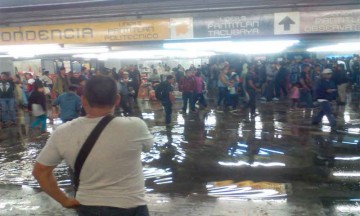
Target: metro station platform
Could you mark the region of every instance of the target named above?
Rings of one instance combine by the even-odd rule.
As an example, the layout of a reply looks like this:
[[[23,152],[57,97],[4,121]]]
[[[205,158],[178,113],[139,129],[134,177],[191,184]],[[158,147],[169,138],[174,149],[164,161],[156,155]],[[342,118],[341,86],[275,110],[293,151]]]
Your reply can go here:
[[[135,115],[144,119],[155,138],[155,143],[151,151],[142,155],[147,194],[151,215],[167,216],[200,215],[208,216],[269,215],[302,215],[306,216],[349,215],[359,215],[359,169],[360,133],[359,129],[360,117],[358,109],[359,93],[349,94],[349,105],[342,109],[337,117],[340,129],[331,133],[328,123],[324,121],[321,127],[310,126],[313,110],[303,109],[289,112],[287,101],[258,103],[259,116],[252,120],[245,111],[234,113],[218,113],[213,110],[184,115],[174,112],[173,117],[174,127],[166,127],[160,103],[139,100]],[[19,128],[9,128],[1,131],[0,154],[0,215],[76,215],[75,210],[66,210],[42,192],[31,174],[35,158],[45,143],[48,136],[38,136],[35,131],[31,137],[22,135]],[[71,195],[70,179],[66,165],[63,164],[56,169],[56,175],[62,188]],[[55,121],[46,128],[51,133],[61,122]],[[181,110],[181,104],[177,104],[175,110]]]

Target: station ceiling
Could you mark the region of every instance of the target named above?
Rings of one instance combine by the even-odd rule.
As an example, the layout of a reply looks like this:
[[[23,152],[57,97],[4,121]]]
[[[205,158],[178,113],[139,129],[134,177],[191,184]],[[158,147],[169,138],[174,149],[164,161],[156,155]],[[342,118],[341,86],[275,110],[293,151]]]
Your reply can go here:
[[[338,9],[344,7],[349,9],[360,8],[360,4],[359,0],[315,0],[311,1],[285,0],[208,0],[114,0],[0,0],[0,25],[6,25],[36,22],[42,22],[58,20],[69,20],[98,18],[119,17],[132,16],[139,17],[148,15],[175,14],[191,13],[215,11],[238,10],[256,10],[265,9],[288,8],[293,9],[313,7],[335,7]]]

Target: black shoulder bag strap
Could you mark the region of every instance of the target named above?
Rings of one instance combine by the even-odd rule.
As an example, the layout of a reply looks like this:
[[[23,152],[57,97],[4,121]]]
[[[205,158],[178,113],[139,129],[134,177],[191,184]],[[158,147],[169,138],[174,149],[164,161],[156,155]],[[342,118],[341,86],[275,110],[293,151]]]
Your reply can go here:
[[[78,154],[75,162],[74,171],[74,183],[75,195],[77,191],[79,186],[80,181],[79,177],[80,177],[81,170],[87,158],[95,144],[102,132],[109,123],[113,120],[114,116],[110,115],[107,115],[99,122],[90,134],[83,145]]]

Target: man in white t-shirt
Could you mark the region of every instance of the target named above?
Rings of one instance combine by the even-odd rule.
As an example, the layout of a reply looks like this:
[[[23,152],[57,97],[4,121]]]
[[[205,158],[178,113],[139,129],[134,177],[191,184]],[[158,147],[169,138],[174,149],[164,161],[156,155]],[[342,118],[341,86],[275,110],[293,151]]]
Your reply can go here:
[[[44,191],[66,208],[78,208],[79,215],[129,215],[148,216],[148,211],[145,199],[145,190],[141,159],[141,151],[150,149],[153,143],[153,138],[144,121],[138,118],[114,118],[103,131],[91,151],[82,168],[80,175],[80,185],[75,199],[68,197],[59,189],[53,170],[63,159],[74,171],[74,166],[78,153],[88,136],[103,117],[113,113],[115,105],[119,104],[120,98],[117,92],[117,84],[111,77],[97,76],[90,79],[85,86],[82,103],[87,115],[59,126],[52,135],[38,157],[34,167],[33,174]]]

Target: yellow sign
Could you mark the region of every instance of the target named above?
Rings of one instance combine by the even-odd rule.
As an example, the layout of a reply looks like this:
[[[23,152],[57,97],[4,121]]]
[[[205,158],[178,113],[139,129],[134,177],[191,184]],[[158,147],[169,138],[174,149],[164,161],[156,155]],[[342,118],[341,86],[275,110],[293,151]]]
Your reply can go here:
[[[158,19],[156,20],[140,20],[111,22],[95,23],[85,23],[69,24],[55,25],[33,26],[12,27],[0,28],[0,45],[29,44],[49,44],[53,43],[66,44],[89,43],[116,42],[143,41],[162,40],[170,38],[170,19]]]

